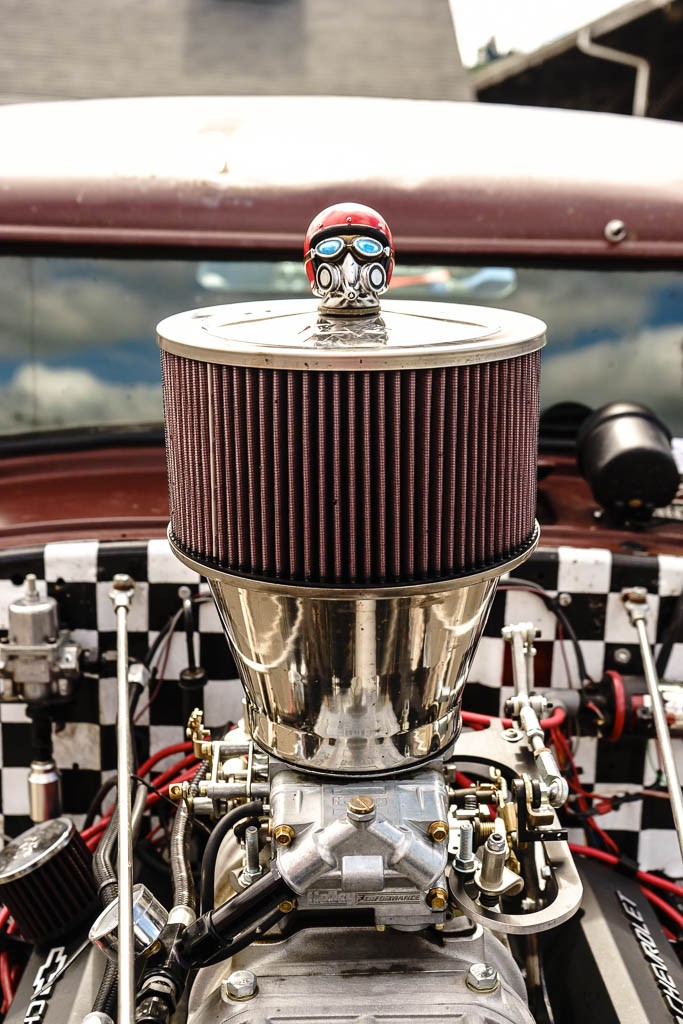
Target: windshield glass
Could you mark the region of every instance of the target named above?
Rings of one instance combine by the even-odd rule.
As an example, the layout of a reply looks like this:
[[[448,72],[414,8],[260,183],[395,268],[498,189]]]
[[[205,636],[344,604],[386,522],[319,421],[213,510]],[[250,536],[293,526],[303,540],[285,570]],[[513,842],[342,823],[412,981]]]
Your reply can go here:
[[[0,435],[69,427],[151,423],[162,419],[159,359],[152,333],[157,322],[175,311],[227,302],[309,296],[308,281],[299,260],[223,261],[75,258],[0,256]],[[501,306],[538,316],[548,324],[548,344],[542,356],[541,409],[566,400],[596,407],[614,400],[635,400],[653,408],[676,436],[683,436],[681,348],[683,340],[683,273],[667,270],[599,270],[403,264],[397,268],[387,297]]]

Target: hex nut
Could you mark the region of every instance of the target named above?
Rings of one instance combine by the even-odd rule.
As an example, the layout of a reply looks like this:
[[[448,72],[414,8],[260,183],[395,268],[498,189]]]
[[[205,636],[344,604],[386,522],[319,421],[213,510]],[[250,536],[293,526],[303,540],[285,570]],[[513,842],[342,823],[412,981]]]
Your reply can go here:
[[[278,845],[286,847],[291,844],[295,837],[295,832],[293,828],[286,824],[280,824],[273,829],[273,837]]]
[[[428,833],[434,842],[439,843],[445,842],[449,836],[449,830],[448,825],[445,821],[437,820],[429,824]]]
[[[221,984],[221,997],[224,1001],[231,1000],[244,1000],[252,998],[256,994],[257,988],[257,979],[255,974],[249,970],[238,970],[232,972]]]
[[[448,894],[446,890],[440,887],[436,887],[431,889],[427,895],[427,902],[431,910],[436,911],[442,911],[446,909],[448,904]]]
[[[496,989],[499,984],[499,977],[497,969],[489,964],[482,962],[471,964],[466,979],[466,984],[471,990],[481,992],[490,992]]]

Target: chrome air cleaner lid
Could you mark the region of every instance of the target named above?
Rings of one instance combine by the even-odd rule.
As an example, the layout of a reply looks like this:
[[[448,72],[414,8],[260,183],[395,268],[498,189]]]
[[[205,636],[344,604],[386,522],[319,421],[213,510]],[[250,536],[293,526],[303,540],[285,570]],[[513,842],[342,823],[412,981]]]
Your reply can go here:
[[[199,361],[239,366],[322,371],[358,371],[420,369],[497,361],[539,350],[545,344],[545,325],[540,319],[524,314],[483,307],[432,302],[397,301],[384,303],[380,314],[342,316],[321,314],[314,300],[281,300],[270,302],[233,304],[179,313],[162,321],[157,329],[162,350]]]

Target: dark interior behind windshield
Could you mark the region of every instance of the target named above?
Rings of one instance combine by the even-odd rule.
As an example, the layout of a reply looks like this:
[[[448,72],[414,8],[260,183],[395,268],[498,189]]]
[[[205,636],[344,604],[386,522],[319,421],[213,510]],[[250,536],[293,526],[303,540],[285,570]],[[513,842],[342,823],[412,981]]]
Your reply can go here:
[[[0,434],[83,426],[161,421],[159,357],[153,338],[156,322],[176,311],[226,302],[309,296],[307,279],[299,260],[223,261],[7,256],[0,258]],[[431,300],[504,307],[538,316],[548,324],[548,344],[543,353],[541,408],[565,401],[581,402],[593,408],[613,400],[632,399],[653,407],[676,436],[683,436],[682,369],[683,317],[683,273],[667,270],[612,270],[510,267],[429,265],[397,267],[388,298]]]

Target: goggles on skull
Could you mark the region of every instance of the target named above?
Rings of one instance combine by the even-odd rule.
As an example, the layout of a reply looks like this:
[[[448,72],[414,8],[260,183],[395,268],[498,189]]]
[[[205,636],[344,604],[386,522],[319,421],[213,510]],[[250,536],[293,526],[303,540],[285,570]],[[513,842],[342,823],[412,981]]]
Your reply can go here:
[[[388,257],[391,251],[389,246],[383,244],[378,239],[367,236],[349,235],[327,237],[316,244],[310,254],[323,260],[335,260],[346,251],[351,251],[359,259],[365,261],[373,261],[382,256]]]

